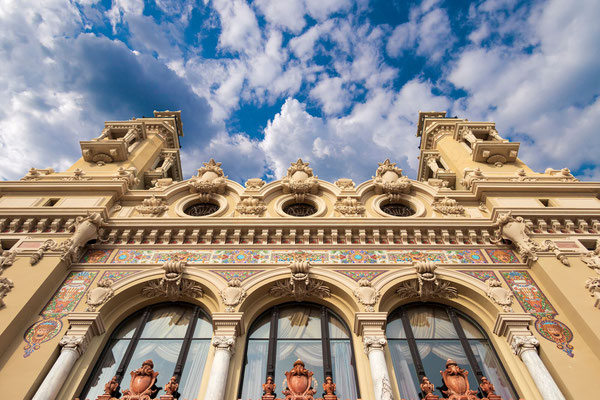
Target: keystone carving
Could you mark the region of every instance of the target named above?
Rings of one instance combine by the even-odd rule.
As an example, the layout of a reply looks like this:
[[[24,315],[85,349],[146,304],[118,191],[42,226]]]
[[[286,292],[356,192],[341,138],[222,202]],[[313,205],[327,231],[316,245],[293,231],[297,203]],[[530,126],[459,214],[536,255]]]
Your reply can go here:
[[[8,267],[12,266],[16,258],[16,252],[14,251],[8,250],[4,250],[0,255],[0,274],[2,274],[3,270]]]
[[[259,178],[251,178],[253,179],[248,179],[245,183],[246,190],[260,190],[261,187],[265,185],[265,181]]]
[[[63,261],[74,262],[76,261],[80,250],[87,242],[93,239],[97,239],[99,235],[99,231],[103,224],[103,218],[99,213],[93,212],[95,213],[88,213],[88,217],[77,217],[74,223],[67,227],[67,231],[74,231],[73,235],[68,239],[57,245],[52,246],[50,250],[61,251],[61,258]]]
[[[33,266],[37,264],[43,257],[45,252],[50,250],[56,247],[56,243],[53,239],[48,239],[34,252],[30,258],[30,264]]]
[[[548,244],[542,245],[536,243],[527,235],[528,229],[522,217],[513,217],[511,212],[499,215],[495,224],[496,230],[495,234],[496,238],[490,239],[493,243],[497,243],[504,239],[508,239],[514,244],[519,254],[526,259],[530,259],[534,261],[538,259],[538,252],[550,250]]]
[[[355,188],[355,183],[351,180],[353,179],[345,178],[339,178],[335,183],[336,186],[342,190],[349,191],[353,191]]]
[[[371,282],[367,278],[363,278],[358,281],[358,288],[355,289],[353,293],[359,303],[365,306],[365,311],[370,312],[374,312],[374,307],[378,301],[380,297],[380,293],[377,289],[373,287]]]
[[[242,303],[245,298],[247,294],[245,290],[241,286],[241,281],[238,279],[233,279],[228,282],[228,286],[226,288],[222,289],[220,293],[223,303],[226,307],[226,311],[231,312],[235,311],[235,307]]]
[[[302,159],[298,159],[296,163],[291,163],[291,167],[288,169],[287,174],[281,181],[284,193],[288,194],[291,193],[294,197],[296,202],[303,202],[307,194],[317,194],[319,187],[318,177],[313,175],[313,172],[308,163],[303,162]]]
[[[467,168],[464,171],[464,178],[461,183],[468,190],[470,190],[474,182],[479,181],[487,181],[487,179],[484,175],[480,168],[476,168],[472,170]]]
[[[153,370],[154,365],[151,359],[143,362],[142,367],[131,372],[131,380],[129,389],[124,390],[122,400],[149,400],[155,397],[159,390],[155,384],[159,373]]]
[[[176,301],[183,297],[199,298],[203,296],[203,289],[193,281],[183,277],[184,269],[186,262],[182,261],[168,261],[163,265],[164,275],[161,279],[148,282],[142,289],[142,295],[150,298],[162,296],[167,298],[171,301]]]
[[[92,290],[88,292],[86,303],[88,306],[86,310],[88,312],[95,312],[98,307],[106,303],[109,299],[113,297],[114,293],[112,288],[113,280],[109,279],[102,279],[97,283],[97,287]]]
[[[117,181],[124,181],[127,185],[128,188],[132,188],[134,186],[139,183],[139,179],[136,177],[137,173],[137,169],[134,167],[130,167],[126,169],[120,166],[117,172],[113,176],[112,180]]]
[[[153,195],[152,197],[144,199],[142,202],[142,205],[137,205],[135,208],[138,213],[144,215],[150,215],[159,216],[160,214],[168,209],[168,207],[164,201],[164,200],[156,198],[157,197]]]
[[[258,198],[251,196],[245,198],[240,201],[236,207],[236,210],[242,215],[250,215],[259,216],[263,214],[266,209],[264,202]]]
[[[504,312],[514,312],[511,306],[513,301],[513,293],[510,291],[502,287],[501,282],[494,278],[490,278],[485,282],[487,286],[486,293],[487,295],[493,302],[502,307]]]
[[[197,176],[193,177],[187,182],[191,193],[199,193],[202,201],[208,201],[212,193],[222,194],[225,192],[227,175],[226,177],[220,167],[222,162],[216,162],[211,158],[208,163],[203,163],[204,167],[198,169],[198,173]]]
[[[365,207],[361,205],[357,199],[348,196],[342,199],[338,199],[334,206],[335,211],[344,216],[349,217],[360,217],[365,211]]]
[[[289,280],[276,282],[269,292],[272,296],[277,297],[291,296],[297,301],[303,301],[305,298],[310,297],[322,298],[330,296],[330,288],[317,280],[311,280],[309,276],[310,264],[305,261],[295,261],[289,266],[291,273],[291,277]]]
[[[5,304],[3,300],[7,295],[14,287],[14,285],[13,281],[5,277],[0,277],[0,308],[4,307],[6,305]]]
[[[437,201],[432,204],[434,210],[445,215],[463,215],[465,211],[464,207],[461,205],[459,205],[455,199],[451,199],[447,197],[445,197]]]
[[[412,185],[411,181],[406,177],[402,175],[402,170],[396,166],[396,163],[391,163],[389,159],[387,159],[382,163],[378,163],[379,166],[376,171],[376,176],[372,177],[372,181],[375,187],[376,194],[386,194],[391,202],[396,202],[400,200],[400,194],[410,192]]]
[[[439,280],[435,272],[437,268],[434,262],[428,261],[423,262],[418,262],[415,266],[417,275],[417,279],[403,282],[395,293],[403,299],[418,297],[423,298],[431,297],[436,298],[454,298],[458,296],[458,292],[456,288],[452,286],[449,282]]]

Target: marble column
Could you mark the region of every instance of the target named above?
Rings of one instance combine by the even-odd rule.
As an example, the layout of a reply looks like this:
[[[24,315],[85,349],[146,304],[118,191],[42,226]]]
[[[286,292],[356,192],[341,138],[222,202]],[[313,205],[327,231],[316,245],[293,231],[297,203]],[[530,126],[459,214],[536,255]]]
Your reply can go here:
[[[33,397],[32,400],[55,400],[72,370],[77,360],[85,351],[90,339],[94,336],[104,333],[105,331],[103,323],[99,313],[95,312],[79,312],[75,313],[70,313],[67,318],[70,324],[70,328],[60,341],[59,345],[61,349],[59,356]]]
[[[527,336],[514,336],[512,344],[513,352],[519,356],[526,366],[536,385],[544,400],[565,400],[564,396],[539,356],[537,349],[539,346],[539,342],[533,335]]]
[[[241,334],[241,322],[243,313],[227,312],[218,312],[212,314],[214,335],[212,341],[215,351],[208,382],[205,391],[204,400],[223,400],[225,396],[230,363],[237,337]]]
[[[382,336],[376,337],[371,336],[369,337],[364,337],[363,340],[364,345],[369,361],[375,396],[375,400],[393,400],[388,372],[384,352],[384,347],[387,343],[386,338]]]

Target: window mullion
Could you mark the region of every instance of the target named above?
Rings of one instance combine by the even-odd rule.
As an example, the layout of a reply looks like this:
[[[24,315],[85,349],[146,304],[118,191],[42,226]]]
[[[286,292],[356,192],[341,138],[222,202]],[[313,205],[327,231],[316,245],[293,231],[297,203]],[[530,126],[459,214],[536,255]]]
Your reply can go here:
[[[149,317],[150,313],[151,307],[147,307],[144,312],[139,324],[132,338],[131,339],[123,358],[118,368],[115,376],[116,376],[118,382],[121,383],[125,370],[131,359],[135,348],[136,347],[144,327]]]
[[[272,376],[275,380],[275,364],[276,350],[277,336],[279,311],[279,307],[275,307],[272,314],[271,319],[271,324],[270,328],[268,349],[267,366],[267,371],[265,378],[265,382],[267,377]]]
[[[177,381],[179,381],[185,364],[188,352],[191,345],[191,341],[200,313],[200,308],[196,307],[193,314],[191,322],[188,326],[176,365],[173,374]]]
[[[451,308],[447,308],[448,313],[458,335],[462,346],[464,350],[468,360],[477,378],[476,381],[479,382],[483,376],[483,374],[473,353],[468,340],[456,315],[456,312]]]
[[[321,329],[323,358],[324,364],[323,366],[324,370],[324,378],[328,376],[332,376],[332,367],[330,347],[330,342],[328,326],[328,316],[327,309],[322,306],[321,309]]]
[[[404,312],[400,314],[406,336],[406,338],[419,380],[419,381],[426,375],[424,367],[421,359],[413,332],[409,322],[408,317]]]

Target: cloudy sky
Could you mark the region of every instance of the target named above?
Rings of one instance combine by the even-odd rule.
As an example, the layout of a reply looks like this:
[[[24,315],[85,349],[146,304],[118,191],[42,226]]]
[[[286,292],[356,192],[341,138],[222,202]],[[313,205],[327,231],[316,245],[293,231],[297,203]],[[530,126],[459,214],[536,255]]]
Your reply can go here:
[[[0,179],[19,179],[31,167],[65,169],[81,156],[78,141],[98,136],[104,121],[151,115],[153,110],[182,110],[184,133],[182,155],[185,176],[191,176],[210,156],[220,161],[230,178],[241,182],[250,177],[280,178],[298,156],[310,162],[319,177],[330,180],[348,176],[359,182],[370,178],[379,162],[386,158],[396,161],[409,177],[416,177],[418,139],[415,125],[419,110],[447,110],[451,116],[496,122],[500,135],[521,142],[520,157],[536,170],[569,167],[579,178],[600,180],[600,131],[596,125],[600,119],[600,2],[596,0],[515,1],[511,0],[464,1],[338,0],[153,0],[0,0]]]

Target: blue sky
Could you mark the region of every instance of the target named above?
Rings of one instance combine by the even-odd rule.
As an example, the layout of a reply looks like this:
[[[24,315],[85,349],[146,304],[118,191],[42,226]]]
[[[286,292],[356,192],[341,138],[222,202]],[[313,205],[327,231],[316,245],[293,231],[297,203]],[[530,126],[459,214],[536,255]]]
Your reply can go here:
[[[320,178],[331,180],[349,176],[358,183],[370,178],[379,162],[386,158],[396,161],[409,177],[416,177],[418,146],[415,125],[419,110],[448,111],[450,116],[495,121],[500,135],[522,143],[519,157],[536,170],[569,167],[579,178],[600,180],[598,123],[600,119],[600,23],[600,3],[596,0],[515,1],[511,0],[464,1],[332,0],[153,0],[0,0],[0,179],[19,179],[31,167],[65,170],[80,156],[78,141],[98,136],[104,121],[151,115],[153,110],[181,109],[184,128],[182,158],[185,175],[190,176],[211,156],[221,162],[229,178],[242,182],[250,177],[281,178],[291,162],[302,156]]]

